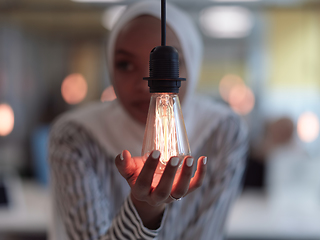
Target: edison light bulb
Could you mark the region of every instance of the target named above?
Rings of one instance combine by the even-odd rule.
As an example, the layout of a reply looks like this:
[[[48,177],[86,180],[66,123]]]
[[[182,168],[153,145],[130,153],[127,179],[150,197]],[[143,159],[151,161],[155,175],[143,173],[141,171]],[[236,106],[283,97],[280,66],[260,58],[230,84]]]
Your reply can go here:
[[[179,166],[181,166],[185,156],[191,155],[190,149],[179,100],[178,94],[181,82],[187,80],[183,78],[179,78],[179,57],[178,52],[175,48],[168,46],[158,46],[153,49],[150,54],[150,61],[149,72],[150,76],[143,79],[148,80],[148,85],[150,89],[151,96],[147,121],[142,148],[142,155],[145,160],[153,150],[159,150],[161,154],[159,163],[154,175],[152,186],[156,186],[160,179],[164,169],[170,158],[175,156],[180,158]],[[181,168],[179,168],[175,179],[179,176]]]
[[[150,103],[142,150],[142,156],[146,157],[150,154],[152,150],[158,150],[161,152],[160,163],[157,170],[161,172],[164,170],[165,166],[172,156],[176,156],[180,158],[180,166],[184,157],[191,154],[187,136],[183,118],[178,95],[175,93],[154,93],[151,97]]]
[[[165,0],[161,1],[161,46],[158,46],[151,50],[149,66],[149,77],[142,78],[148,81],[148,85],[150,89],[151,96],[145,132],[142,149],[142,156],[146,159],[153,150],[159,150],[161,154],[159,163],[153,179],[152,185],[155,186],[161,178],[162,173],[171,157],[176,156],[180,158],[180,167],[182,164],[184,157],[191,154],[179,100],[178,94],[181,82],[187,80],[184,78],[179,78],[179,57],[178,52],[173,46],[166,46],[166,37],[165,30],[166,26],[165,11]],[[177,173],[179,176],[180,169]]]

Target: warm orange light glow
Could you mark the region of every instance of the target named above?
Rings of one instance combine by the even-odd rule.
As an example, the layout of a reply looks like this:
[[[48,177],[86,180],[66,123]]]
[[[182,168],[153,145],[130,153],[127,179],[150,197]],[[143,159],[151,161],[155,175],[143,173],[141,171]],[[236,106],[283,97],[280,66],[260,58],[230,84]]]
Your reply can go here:
[[[115,99],[117,98],[116,95],[114,91],[114,87],[112,86],[110,86],[106,88],[103,92],[101,96],[101,99],[99,99],[103,102],[116,100]]]
[[[235,85],[230,92],[229,97],[229,103],[232,109],[236,112],[242,115],[245,115],[251,112],[254,106],[255,102],[255,98],[253,92],[249,88],[244,85]]]
[[[0,136],[6,136],[11,133],[14,127],[14,113],[11,107],[7,104],[0,104]]]
[[[311,112],[305,112],[300,116],[298,120],[297,129],[298,135],[302,141],[307,142],[311,142],[315,140],[316,140],[319,135],[320,126],[318,117],[313,113]]]
[[[66,77],[63,82],[61,86],[61,91],[63,99],[69,104],[76,104],[81,102],[86,97],[88,88],[87,83],[83,76],[80,74],[74,73],[76,74],[71,74]]]
[[[155,144],[155,149],[157,149],[161,152],[160,161],[162,164],[166,165],[169,160],[171,156],[179,156],[178,142],[178,138],[176,128],[174,110],[174,101],[172,97],[168,94],[164,93],[156,99],[156,110],[155,114],[156,114],[155,130],[156,134],[154,142]]]
[[[222,98],[226,101],[228,101],[231,90],[236,86],[240,85],[244,85],[243,81],[239,76],[231,74],[227,74],[229,75],[225,75],[221,80],[219,86],[219,91]]]

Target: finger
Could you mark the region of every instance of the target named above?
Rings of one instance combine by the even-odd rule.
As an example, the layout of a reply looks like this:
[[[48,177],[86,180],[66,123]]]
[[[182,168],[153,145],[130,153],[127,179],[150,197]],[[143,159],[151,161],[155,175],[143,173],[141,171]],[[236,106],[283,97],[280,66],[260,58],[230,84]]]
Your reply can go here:
[[[137,179],[133,189],[133,193],[137,199],[145,198],[145,196],[149,195],[152,182],[154,173],[157,167],[159,160],[160,155],[160,151],[156,150],[154,150],[149,156],[146,161]]]
[[[197,172],[196,170],[195,175],[191,180],[188,192],[186,193],[188,194],[196,189],[201,186],[205,176],[207,168],[207,157],[206,157],[203,156],[198,159]]]
[[[174,187],[173,191],[171,191],[171,196],[174,198],[178,199],[182,197],[188,192],[189,186],[193,171],[194,162],[194,158],[190,156],[189,156],[185,158],[183,165],[182,170],[177,183]]]
[[[168,162],[157,187],[154,189],[151,195],[151,199],[155,202],[163,201],[167,199],[171,191],[176,172],[178,168],[180,158],[176,157],[171,157],[170,161]]]
[[[115,163],[120,174],[127,180],[129,184],[132,179],[134,175],[134,173],[135,165],[133,161],[131,161],[131,155],[129,151],[125,150],[120,154],[116,156]]]

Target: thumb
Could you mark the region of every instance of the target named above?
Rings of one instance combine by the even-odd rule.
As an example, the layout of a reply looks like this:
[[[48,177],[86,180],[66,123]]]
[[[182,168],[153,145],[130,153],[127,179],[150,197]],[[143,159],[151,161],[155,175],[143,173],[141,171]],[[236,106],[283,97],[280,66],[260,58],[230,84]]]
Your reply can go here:
[[[132,160],[130,152],[127,150],[123,150],[122,153],[116,156],[115,161],[116,166],[120,174],[126,179],[130,186],[130,184],[131,180],[134,175],[135,165],[133,161]]]

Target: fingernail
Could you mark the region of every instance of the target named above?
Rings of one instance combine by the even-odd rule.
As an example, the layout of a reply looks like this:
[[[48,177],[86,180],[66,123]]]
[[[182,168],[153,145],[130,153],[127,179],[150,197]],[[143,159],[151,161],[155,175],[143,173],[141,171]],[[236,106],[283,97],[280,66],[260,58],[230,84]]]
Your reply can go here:
[[[120,160],[124,161],[122,160],[124,160],[123,153],[122,151],[120,155]]]
[[[190,167],[193,165],[194,159],[195,158],[189,157],[186,159],[186,164],[189,168]]]
[[[174,167],[178,165],[179,161],[179,158],[178,157],[174,157],[170,159],[172,160],[170,161],[172,166]]]
[[[156,150],[154,150],[151,157],[154,159],[155,159],[159,158],[160,154],[160,151]]]
[[[203,160],[203,164],[206,165],[207,161],[207,157],[206,156]]]

